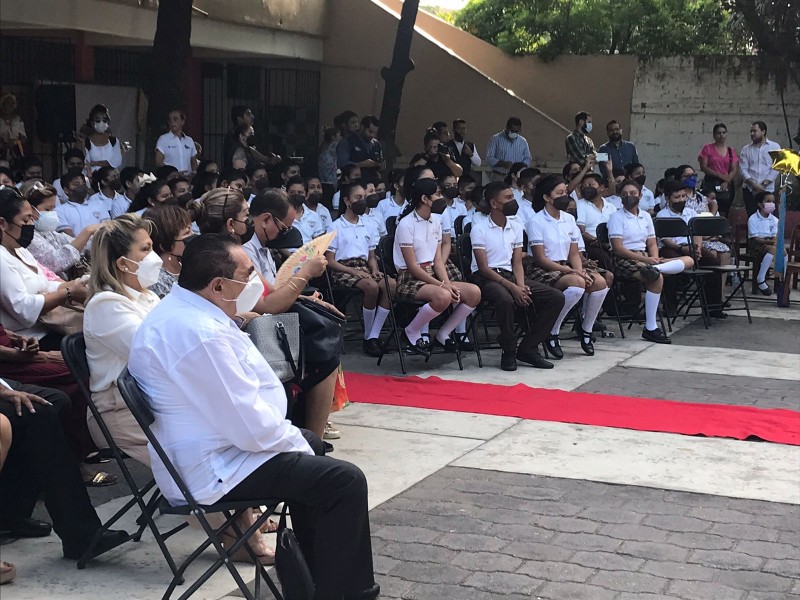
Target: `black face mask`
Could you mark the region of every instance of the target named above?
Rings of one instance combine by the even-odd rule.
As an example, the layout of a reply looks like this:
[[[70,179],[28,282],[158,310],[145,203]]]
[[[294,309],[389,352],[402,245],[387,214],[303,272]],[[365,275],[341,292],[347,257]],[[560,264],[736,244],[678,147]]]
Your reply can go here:
[[[442,214],[447,206],[446,200],[443,197],[434,201],[431,206],[431,212],[434,214]]]
[[[681,214],[684,210],[686,206],[686,202],[682,202],[678,202],[672,203],[671,208],[672,211],[677,214]]]
[[[570,198],[567,194],[562,196],[556,197],[553,201],[553,207],[558,210],[566,210],[570,202]]]
[[[80,186],[70,192],[69,197],[70,200],[75,203],[82,204],[88,195],[88,191],[85,186]]]
[[[583,198],[589,201],[594,200],[598,196],[599,192],[597,188],[591,187],[584,187],[581,191]]]
[[[241,192],[245,200],[249,199],[253,192],[252,187],[248,186],[242,188]]]
[[[645,183],[646,179],[646,175],[641,175],[634,178],[634,179],[639,185],[643,187]]]
[[[289,199],[294,208],[296,209],[303,206],[305,200],[305,196],[298,194],[293,194],[289,196]]]
[[[35,225],[30,224],[28,225],[16,226],[20,228],[20,234],[19,238],[14,238],[21,247],[26,248],[30,245],[33,239],[35,231]]]
[[[443,193],[444,196],[449,199],[455,199],[459,194],[457,186],[454,186],[450,187],[444,188]]]
[[[307,201],[308,205],[312,207],[316,207],[319,203],[322,197],[322,195],[318,193],[313,193],[309,195],[308,194]]]
[[[366,200],[359,200],[350,202],[350,209],[356,216],[360,216],[365,214],[367,208],[367,204]]]
[[[518,203],[516,199],[508,202],[503,205],[502,210],[503,215],[507,216],[513,216],[517,214],[519,207]]]
[[[279,233],[275,238],[267,240],[263,245],[265,248],[278,249],[295,249],[301,247],[303,244],[303,240],[302,235],[298,229],[293,227],[283,230],[279,229]]]
[[[365,199],[367,207],[372,208],[376,208],[380,201],[386,197],[386,191],[381,193],[375,193],[368,195]]]
[[[252,217],[248,216],[244,222],[246,229],[244,234],[239,235],[242,244],[248,243],[253,236],[255,232],[255,225]]]
[[[634,195],[628,195],[621,197],[622,204],[629,211],[636,207],[639,204],[640,198]]]

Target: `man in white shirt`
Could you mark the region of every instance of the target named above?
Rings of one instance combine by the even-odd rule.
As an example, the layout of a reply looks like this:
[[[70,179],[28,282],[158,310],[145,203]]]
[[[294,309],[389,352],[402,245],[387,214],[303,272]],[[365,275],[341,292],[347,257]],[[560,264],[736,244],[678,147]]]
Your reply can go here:
[[[290,201],[296,213],[295,219],[293,225],[302,235],[304,245],[313,239],[322,235],[326,232],[326,228],[322,225],[322,220],[319,214],[305,205],[306,199],[306,184],[300,176],[296,176],[287,181],[286,186],[286,190]]]
[[[773,141],[767,139],[767,125],[762,121],[756,121],[751,124],[750,135],[752,143],[743,147],[740,154],[740,171],[744,181],[743,196],[748,216],[754,214],[758,209],[756,195],[762,192],[774,192],[776,179],[780,175],[770,167],[773,161],[768,152],[780,149],[780,145]]]
[[[133,339],[129,370],[148,396],[155,418],[152,429],[184,479],[191,493],[201,503],[252,501],[255,507],[268,498],[285,498],[290,505],[294,530],[308,562],[316,585],[315,598],[329,600],[354,598],[372,600],[381,592],[374,580],[367,499],[367,481],[360,469],[349,463],[322,456],[322,442],[312,433],[299,430],[286,419],[287,401],[283,386],[248,336],[234,322],[235,313],[250,311],[260,296],[254,266],[241,246],[225,234],[205,234],[186,246],[180,278],[170,294],[146,317]],[[152,470],[163,495],[174,504],[185,500],[161,461],[151,448]]]
[[[197,167],[197,151],[194,140],[183,132],[183,127],[185,123],[185,114],[180,110],[171,110],[168,115],[168,123],[170,131],[160,136],[157,141],[155,152],[155,163],[158,168],[166,165],[173,166],[181,172],[191,172]]]
[[[119,206],[122,200],[119,193],[121,186],[120,176],[118,170],[113,167],[101,167],[92,174],[93,185],[97,192],[89,197],[88,203],[96,202],[105,206],[110,215],[114,205]]]
[[[83,171],[85,168],[84,152],[82,150],[74,148],[69,148],[64,154],[63,158],[67,172],[74,170]],[[67,202],[67,197],[61,185],[60,178],[55,180],[52,184],[56,191],[60,202]]]

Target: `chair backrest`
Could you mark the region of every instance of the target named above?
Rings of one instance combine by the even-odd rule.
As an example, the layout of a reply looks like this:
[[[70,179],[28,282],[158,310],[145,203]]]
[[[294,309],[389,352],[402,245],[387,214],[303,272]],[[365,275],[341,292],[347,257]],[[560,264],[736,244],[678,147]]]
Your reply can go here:
[[[789,260],[796,262],[800,259],[800,224],[793,230],[790,242],[788,253]]]
[[[467,274],[471,273],[472,257],[472,246],[470,234],[466,233],[458,237],[458,251],[462,266],[462,273]]]
[[[732,228],[730,223],[725,217],[695,217],[689,220],[689,228],[692,236],[701,236],[705,237],[710,236],[725,236],[732,237]]]
[[[598,223],[596,230],[596,237],[598,241],[601,245],[606,246],[610,245],[610,241],[609,236],[607,223]]]
[[[656,235],[657,238],[688,237],[690,233],[688,224],[681,218],[655,218],[653,222]]]
[[[464,224],[465,215],[458,215],[454,221],[454,228],[456,237],[461,236],[464,232],[464,227],[463,222]]]
[[[379,240],[378,247],[378,259],[380,260],[382,272],[391,277],[396,277],[397,273],[393,258],[394,244],[394,235],[386,235]]]
[[[79,385],[83,386],[83,382],[88,381],[90,374],[88,363],[86,356],[86,348],[85,339],[83,333],[76,333],[63,337],[61,344],[61,348],[62,356],[68,368]]]
[[[397,224],[397,216],[391,216],[386,219],[385,225],[388,236],[394,236],[396,230]]]
[[[471,222],[470,222],[463,226],[463,234],[469,234],[471,231],[473,223]]]

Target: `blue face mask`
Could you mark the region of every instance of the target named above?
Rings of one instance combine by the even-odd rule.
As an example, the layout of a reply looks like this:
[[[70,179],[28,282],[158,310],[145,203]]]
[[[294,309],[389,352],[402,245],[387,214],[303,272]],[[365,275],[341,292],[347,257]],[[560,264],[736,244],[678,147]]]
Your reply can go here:
[[[684,179],[683,182],[686,186],[692,189],[696,189],[697,181],[697,177],[695,174]]]

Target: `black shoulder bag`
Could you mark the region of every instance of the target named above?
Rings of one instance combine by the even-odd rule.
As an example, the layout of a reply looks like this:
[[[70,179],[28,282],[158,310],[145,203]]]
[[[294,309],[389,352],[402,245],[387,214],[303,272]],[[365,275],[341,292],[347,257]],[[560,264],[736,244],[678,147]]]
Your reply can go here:
[[[284,504],[277,531],[275,555],[275,568],[285,600],[313,600],[315,592],[315,585],[309,568],[293,530],[286,526],[287,503]]]

